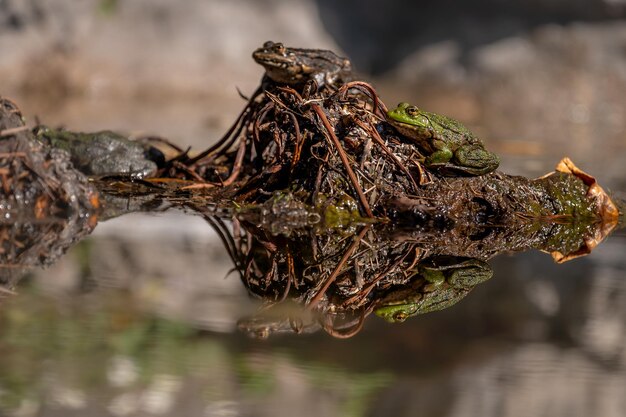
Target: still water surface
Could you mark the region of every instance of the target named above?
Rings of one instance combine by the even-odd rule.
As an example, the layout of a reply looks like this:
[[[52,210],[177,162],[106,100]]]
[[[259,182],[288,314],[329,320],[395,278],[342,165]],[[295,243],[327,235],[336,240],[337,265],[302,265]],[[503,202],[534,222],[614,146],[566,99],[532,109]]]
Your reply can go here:
[[[266,340],[251,339],[237,330],[237,320],[253,313],[259,302],[250,298],[237,275],[229,274],[230,260],[211,229],[199,219],[174,213],[160,216],[136,215],[114,219],[97,227],[95,234],[72,249],[64,259],[46,271],[36,271],[19,283],[17,296],[5,297],[0,310],[0,407],[6,416],[132,416],[136,415],[217,416],[434,416],[623,416],[626,409],[626,272],[626,238],[613,235],[590,255],[557,266],[547,254],[535,252],[500,256],[490,261],[495,273],[494,278],[476,287],[471,294],[447,310],[416,316],[403,323],[390,324],[371,314],[360,333],[348,340],[336,340],[322,331],[303,335],[272,335]]]

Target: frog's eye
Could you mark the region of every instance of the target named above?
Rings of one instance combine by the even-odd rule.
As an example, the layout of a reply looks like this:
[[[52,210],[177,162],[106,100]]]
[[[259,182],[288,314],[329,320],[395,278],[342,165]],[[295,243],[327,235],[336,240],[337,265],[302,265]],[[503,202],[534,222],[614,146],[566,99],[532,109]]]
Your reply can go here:
[[[269,337],[270,333],[270,329],[266,327],[265,328],[259,329],[254,332],[254,336],[259,339],[266,339]]]
[[[397,322],[404,322],[408,317],[408,316],[405,312],[399,311],[400,312],[396,312],[393,316],[393,320]]]
[[[280,54],[284,54],[286,49],[284,45],[281,43],[275,43],[273,47],[273,48],[276,52]]]
[[[410,116],[416,116],[419,112],[418,108],[414,106],[410,106],[406,108],[406,113]]]
[[[263,49],[264,48],[268,49],[273,47],[274,46],[274,42],[270,41],[266,41],[263,45]]]

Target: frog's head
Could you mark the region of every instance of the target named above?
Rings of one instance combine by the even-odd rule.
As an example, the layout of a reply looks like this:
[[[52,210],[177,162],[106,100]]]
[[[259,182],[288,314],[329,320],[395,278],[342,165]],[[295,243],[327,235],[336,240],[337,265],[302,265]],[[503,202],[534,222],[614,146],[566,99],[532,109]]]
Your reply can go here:
[[[264,45],[253,52],[252,56],[254,60],[265,68],[268,76],[273,80],[277,82],[290,83],[302,76],[301,75],[303,68],[296,53],[290,48],[286,47],[281,43],[276,43],[268,40]]]
[[[418,301],[414,302],[408,302],[401,304],[394,304],[381,306],[374,310],[374,314],[382,318],[388,322],[393,323],[404,322],[408,318],[418,313]]]
[[[415,289],[413,285],[408,287],[398,289],[387,295],[379,302],[379,306],[373,311],[376,315],[391,323],[395,323],[402,322],[420,312],[420,306],[423,298],[423,294]]]
[[[387,111],[387,121],[400,133],[405,136],[416,140],[420,142],[433,136],[434,127],[430,119],[429,113],[425,112],[414,106],[407,103],[401,103],[394,109]]]
[[[396,108],[388,111],[387,115],[390,120],[424,128],[431,128],[431,123],[426,113],[415,106],[408,103],[399,103]]]

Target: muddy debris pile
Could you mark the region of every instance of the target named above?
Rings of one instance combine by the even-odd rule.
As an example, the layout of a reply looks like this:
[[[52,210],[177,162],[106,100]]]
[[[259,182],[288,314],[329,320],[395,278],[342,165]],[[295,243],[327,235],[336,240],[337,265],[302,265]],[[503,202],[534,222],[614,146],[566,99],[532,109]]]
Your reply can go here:
[[[286,48],[279,44],[269,43],[255,52],[254,57],[269,69],[261,85],[250,98],[236,122],[223,138],[210,148],[194,156],[185,151],[168,160],[160,171],[161,176],[192,180],[199,183],[184,189],[208,189],[232,186],[232,198],[240,204],[262,204],[278,193],[289,193],[302,203],[314,208],[322,200],[341,195],[353,198],[362,217],[384,216],[384,197],[396,193],[415,193],[421,183],[428,181],[428,173],[423,170],[420,153],[410,140],[398,136],[390,137],[392,128],[384,122],[388,111],[371,86],[363,81],[345,81],[348,77],[349,61],[328,51],[323,51]],[[285,66],[275,68],[270,66],[272,59],[280,59]]]

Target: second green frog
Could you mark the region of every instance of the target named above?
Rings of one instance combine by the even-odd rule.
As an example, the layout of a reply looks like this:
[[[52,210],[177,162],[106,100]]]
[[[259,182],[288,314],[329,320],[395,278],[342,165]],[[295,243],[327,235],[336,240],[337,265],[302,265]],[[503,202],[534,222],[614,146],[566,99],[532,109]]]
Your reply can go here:
[[[484,175],[497,169],[499,165],[499,159],[497,155],[485,149],[482,141],[459,122],[449,117],[424,111],[408,103],[400,103],[397,108],[388,111],[387,120],[399,133],[415,142],[426,155],[424,163],[427,168],[432,169],[444,175]]]

